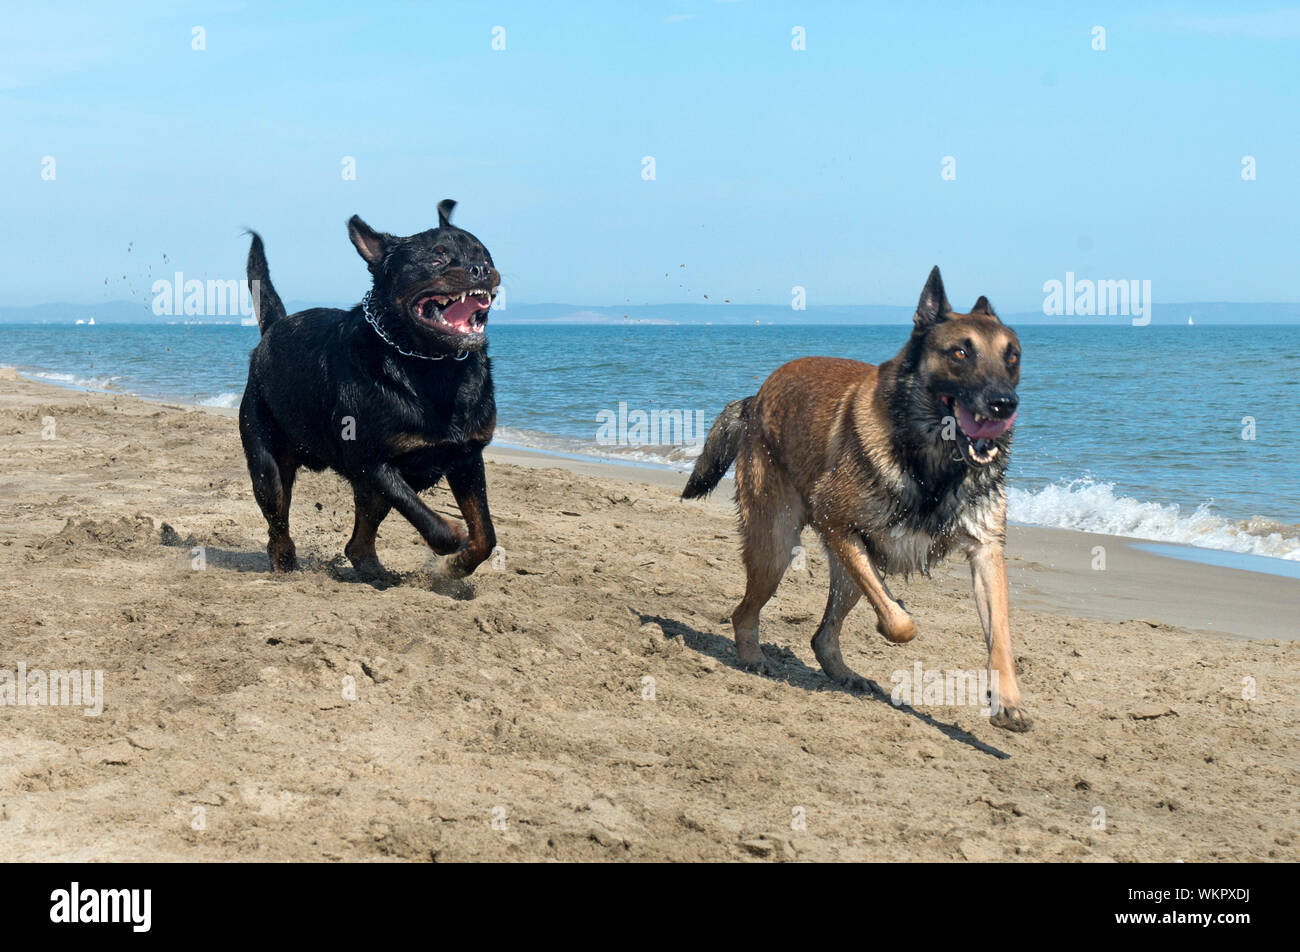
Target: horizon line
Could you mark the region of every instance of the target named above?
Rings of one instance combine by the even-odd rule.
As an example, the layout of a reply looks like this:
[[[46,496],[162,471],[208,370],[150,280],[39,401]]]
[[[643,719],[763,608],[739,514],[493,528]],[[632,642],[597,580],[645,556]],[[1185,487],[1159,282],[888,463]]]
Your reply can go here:
[[[582,304],[560,301],[512,302],[508,307],[565,307],[577,309],[592,308],[619,309],[692,306],[723,309],[732,308],[776,308],[793,310],[788,303],[749,303],[704,301],[667,301],[642,303]],[[71,301],[50,301],[33,304],[0,304],[0,309],[27,310],[38,308],[62,307],[90,308],[129,304],[149,311],[151,305],[130,299],[116,298],[91,304]],[[1233,301],[1211,300],[1189,301],[1151,302],[1152,307],[1232,306],[1253,307],[1287,306],[1300,307],[1300,301]],[[807,311],[819,308],[879,308],[914,309],[913,305],[878,303],[827,303],[823,304],[810,304],[797,311]],[[328,302],[291,299],[307,308],[333,308],[347,310],[351,307]],[[1038,314],[1038,310],[1007,310],[1006,315]],[[176,315],[154,315],[159,317]]]

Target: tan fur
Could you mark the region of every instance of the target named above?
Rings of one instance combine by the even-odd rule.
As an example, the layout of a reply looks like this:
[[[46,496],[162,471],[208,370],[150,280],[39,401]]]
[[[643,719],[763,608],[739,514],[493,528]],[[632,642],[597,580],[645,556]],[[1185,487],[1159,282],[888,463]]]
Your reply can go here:
[[[1010,642],[1008,591],[1002,549],[1005,530],[1005,492],[962,509],[954,536],[935,539],[911,526],[883,524],[890,507],[898,505],[910,476],[898,455],[888,401],[898,373],[897,359],[878,366],[836,358],[803,358],[782,366],[767,379],[754,399],[736,461],[736,490],[747,582],[744,596],[732,616],[738,656],[744,666],[765,666],[758,635],[760,610],[776,591],[805,525],[812,525],[824,541],[831,558],[831,585],[825,612],[812,643],[822,667],[835,682],[861,689],[870,685],[843,662],[838,644],[842,622],[863,594],[877,616],[877,630],[892,643],[907,642],[916,635],[915,623],[883,583],[883,573],[923,571],[954,548],[970,561],[977,609],[986,635],[990,671],[997,671],[1000,708],[995,705],[994,723],[1013,730],[1027,730],[1031,722],[1022,709]],[[930,372],[944,373],[940,350],[954,340],[977,338],[980,348],[993,352],[1015,338],[994,316],[953,314],[933,332],[923,359],[936,361]]]

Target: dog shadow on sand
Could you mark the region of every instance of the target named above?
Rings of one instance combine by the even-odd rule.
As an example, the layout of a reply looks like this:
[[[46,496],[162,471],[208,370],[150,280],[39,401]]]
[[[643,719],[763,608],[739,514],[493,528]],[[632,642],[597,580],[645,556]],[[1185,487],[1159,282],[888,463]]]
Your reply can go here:
[[[900,715],[913,717],[951,739],[997,759],[1010,759],[1010,754],[981,740],[955,724],[942,721],[907,704],[895,705],[887,693],[874,681],[869,681],[873,688],[871,692],[858,691],[836,684],[820,670],[810,668],[784,647],[766,643],[763,647],[771,671],[766,678],[808,691],[838,691],[881,704]],[[700,631],[680,621],[638,611],[639,624],[656,623],[669,638],[680,638],[687,647],[700,654],[706,655],[735,670],[757,677],[764,677],[748,671],[739,664],[732,639]]]
[[[338,583],[366,585],[379,591],[397,587],[413,587],[425,589],[461,601],[472,600],[476,593],[473,584],[467,579],[438,578],[425,571],[396,572],[386,569],[376,574],[364,574],[357,571],[343,555],[322,559],[308,554],[298,556],[298,569],[287,577],[305,573],[323,573]],[[221,547],[198,542],[192,535],[184,539],[165,537],[161,544],[173,550],[175,558],[186,563],[197,557],[194,550],[201,547],[206,567],[273,578],[269,557],[264,548],[248,550]]]

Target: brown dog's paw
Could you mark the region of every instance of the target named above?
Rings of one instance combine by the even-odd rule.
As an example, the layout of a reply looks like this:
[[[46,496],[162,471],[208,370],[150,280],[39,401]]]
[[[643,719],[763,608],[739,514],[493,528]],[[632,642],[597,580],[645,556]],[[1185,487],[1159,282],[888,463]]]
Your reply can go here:
[[[838,685],[856,693],[879,694],[880,690],[878,685],[856,673],[843,661],[837,642],[832,639],[828,645],[826,633],[820,633],[813,639],[812,646],[816,657],[824,672],[831,681]]]
[[[1032,729],[1033,721],[1022,708],[1011,706],[1004,706],[990,716],[990,723],[1000,728],[1017,733],[1026,732]]]
[[[878,620],[877,631],[889,641],[897,644],[909,642],[917,635],[917,628],[911,617],[903,613],[898,616],[887,620]]]
[[[883,692],[875,682],[858,674],[846,665],[839,656],[837,651],[833,657],[822,658],[818,659],[829,679],[836,684],[855,693],[883,696]]]
[[[837,684],[853,692],[881,697],[885,694],[876,682],[849,671],[846,676],[831,679]]]

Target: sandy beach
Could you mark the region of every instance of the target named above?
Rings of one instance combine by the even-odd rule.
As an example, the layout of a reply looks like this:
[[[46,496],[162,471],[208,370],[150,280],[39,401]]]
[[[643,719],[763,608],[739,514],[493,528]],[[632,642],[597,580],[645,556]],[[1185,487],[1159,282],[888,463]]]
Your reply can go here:
[[[992,728],[975,704],[896,705],[834,689],[808,647],[826,597],[826,561],[810,532],[806,569],[791,571],[764,616],[763,646],[780,671],[769,679],[738,670],[727,617],[743,589],[729,490],[703,504],[678,501],[679,473],[493,450],[488,489],[503,555],[460,586],[436,587],[422,570],[427,550],[406,521],[391,515],[379,534],[379,556],[401,581],[384,588],[358,581],[341,553],[352,525],[351,490],[334,474],[300,474],[291,520],[303,571],[273,578],[232,414],[50,387],[0,369],[0,555],[4,648],[0,669],[103,671],[103,713],[90,717],[77,706],[0,705],[0,844],[9,860],[844,860],[1293,861],[1300,857],[1300,642],[1295,641],[1300,581],[1162,558],[1113,537],[1014,526],[1008,539],[1014,645],[1034,731],[1018,736]],[[950,561],[927,578],[890,582],[915,616],[921,634],[906,646],[886,644],[863,606],[845,623],[845,661],[889,690],[895,671],[981,669],[986,655],[964,563]],[[429,493],[439,510],[457,515],[449,493]],[[1093,569],[1097,545],[1105,547],[1106,569]]]

